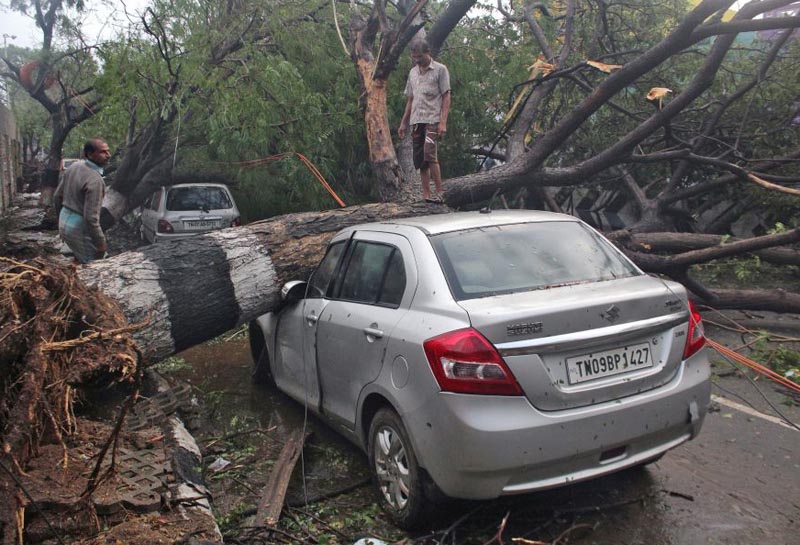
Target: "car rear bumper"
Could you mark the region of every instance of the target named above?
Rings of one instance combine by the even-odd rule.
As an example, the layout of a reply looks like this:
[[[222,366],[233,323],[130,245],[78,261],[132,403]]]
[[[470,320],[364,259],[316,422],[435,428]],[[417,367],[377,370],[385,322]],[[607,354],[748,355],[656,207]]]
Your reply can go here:
[[[409,428],[420,463],[446,495],[457,498],[482,499],[557,487],[607,474],[648,461],[692,438],[699,432],[710,402],[710,367],[704,350],[684,362],[672,381],[660,388],[611,402],[561,411],[544,412],[535,409],[525,397],[484,396],[442,393],[418,410],[403,417]]]
[[[154,243],[162,241],[184,239],[221,229],[222,228],[213,229],[202,231],[197,231],[174,233],[166,234],[168,233],[158,233],[158,232],[154,234]]]

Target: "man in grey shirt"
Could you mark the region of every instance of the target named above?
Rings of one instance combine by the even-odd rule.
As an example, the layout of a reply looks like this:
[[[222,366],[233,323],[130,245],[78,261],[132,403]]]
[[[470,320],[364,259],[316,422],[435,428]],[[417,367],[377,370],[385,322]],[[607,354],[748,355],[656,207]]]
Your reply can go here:
[[[56,210],[60,207],[59,220],[59,233],[62,239],[73,252],[76,260],[83,264],[105,257],[107,249],[106,239],[100,225],[100,214],[105,193],[105,183],[102,177],[103,167],[109,163],[110,153],[107,143],[98,138],[93,138],[84,143],[84,161],[77,161],[65,170],[62,179],[54,195]]]
[[[444,135],[447,129],[447,120],[451,99],[449,73],[446,66],[433,60],[428,43],[424,41],[418,41],[411,45],[411,58],[414,65],[409,74],[404,94],[408,99],[398,132],[401,139],[405,137],[406,131],[410,123],[412,130],[414,165],[420,172],[422,182],[423,196],[426,200],[440,202],[442,190],[440,166],[438,160],[438,142]],[[430,191],[430,177],[434,180],[436,195],[432,197]]]

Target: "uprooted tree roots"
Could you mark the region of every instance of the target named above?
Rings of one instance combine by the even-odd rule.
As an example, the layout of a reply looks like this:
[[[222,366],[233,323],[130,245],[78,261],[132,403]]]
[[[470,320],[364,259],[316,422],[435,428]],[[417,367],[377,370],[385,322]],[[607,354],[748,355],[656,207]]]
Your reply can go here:
[[[77,388],[89,384],[103,385],[118,381],[133,381],[137,368],[136,348],[129,333],[133,330],[116,304],[96,290],[85,287],[77,278],[72,267],[40,259],[23,262],[0,257],[0,442],[2,449],[0,460],[6,471],[0,474],[0,496],[17,501],[4,501],[0,507],[0,542],[12,542],[20,527],[19,513],[25,502],[24,494],[5,476],[24,474],[26,464],[43,444],[62,445],[66,462],[65,438],[77,432],[73,407]]]

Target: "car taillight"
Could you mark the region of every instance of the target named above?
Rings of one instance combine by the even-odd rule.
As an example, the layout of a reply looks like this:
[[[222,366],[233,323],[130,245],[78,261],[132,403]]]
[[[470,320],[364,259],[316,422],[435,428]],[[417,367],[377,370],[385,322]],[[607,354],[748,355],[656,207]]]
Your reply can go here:
[[[522,395],[523,393],[515,378],[492,344],[474,329],[468,328],[451,332],[429,339],[423,343],[424,350],[434,375],[442,391],[475,394]]]
[[[236,217],[231,223],[230,227],[237,227],[241,225],[241,222],[240,217]]]
[[[692,303],[688,303],[690,312],[689,323],[687,338],[683,356],[685,360],[700,350],[705,344],[706,340],[704,336],[704,330],[700,314]]]
[[[159,219],[157,229],[159,233],[174,233],[174,228],[167,220]]]

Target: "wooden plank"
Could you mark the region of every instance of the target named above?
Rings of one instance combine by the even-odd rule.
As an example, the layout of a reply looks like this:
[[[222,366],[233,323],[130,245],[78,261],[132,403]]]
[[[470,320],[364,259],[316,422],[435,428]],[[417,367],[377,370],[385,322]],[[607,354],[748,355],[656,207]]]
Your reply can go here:
[[[292,472],[302,451],[305,440],[309,437],[310,433],[303,436],[303,429],[296,429],[291,432],[271,472],[259,502],[255,522],[256,526],[264,525],[273,527],[279,520],[288,486]]]

